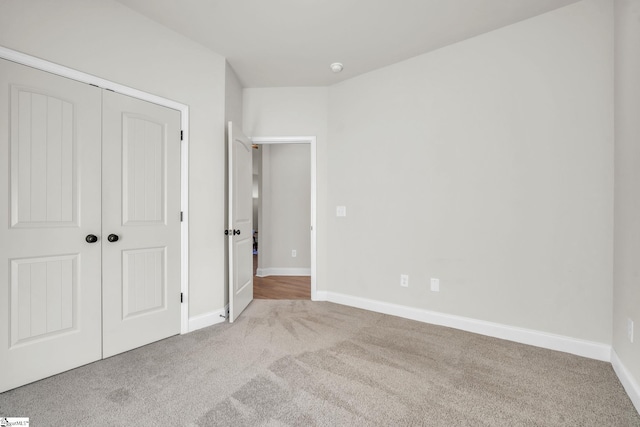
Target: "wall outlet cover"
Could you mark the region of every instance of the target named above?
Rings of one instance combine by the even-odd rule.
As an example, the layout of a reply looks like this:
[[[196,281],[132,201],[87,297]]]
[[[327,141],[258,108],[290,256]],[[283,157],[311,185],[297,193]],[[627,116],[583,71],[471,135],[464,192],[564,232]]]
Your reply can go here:
[[[400,285],[403,287],[408,287],[409,285],[409,276],[407,275],[402,274],[401,277],[400,281]]]

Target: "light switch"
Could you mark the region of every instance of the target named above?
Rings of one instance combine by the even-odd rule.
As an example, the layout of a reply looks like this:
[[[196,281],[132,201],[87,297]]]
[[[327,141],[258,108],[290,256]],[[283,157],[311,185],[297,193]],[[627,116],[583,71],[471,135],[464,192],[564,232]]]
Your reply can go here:
[[[339,217],[346,217],[346,206],[337,206],[336,209],[336,216]]]

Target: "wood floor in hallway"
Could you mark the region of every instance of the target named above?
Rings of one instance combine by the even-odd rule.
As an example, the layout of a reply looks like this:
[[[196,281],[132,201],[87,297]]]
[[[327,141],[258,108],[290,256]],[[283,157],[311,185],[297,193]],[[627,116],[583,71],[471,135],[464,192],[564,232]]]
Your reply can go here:
[[[311,289],[311,281],[310,276],[277,276],[259,277],[255,276],[257,268],[257,255],[254,255],[253,261],[254,267],[254,299],[286,299],[293,300],[297,299],[310,300],[311,296],[310,287]]]

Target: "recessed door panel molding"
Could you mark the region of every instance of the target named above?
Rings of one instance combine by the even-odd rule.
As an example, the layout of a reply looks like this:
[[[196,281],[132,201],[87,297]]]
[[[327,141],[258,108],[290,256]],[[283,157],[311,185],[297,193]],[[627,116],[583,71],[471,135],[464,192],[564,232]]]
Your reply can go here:
[[[77,185],[76,176],[77,166],[76,157],[75,108],[73,103],[57,96],[17,85],[11,85],[11,98],[11,223],[11,227],[46,227],[77,226]]]
[[[122,251],[123,279],[123,320],[139,315],[144,315],[159,310],[166,309],[166,277],[165,260],[166,248],[152,248]]]
[[[123,192],[122,196],[123,212],[123,225],[151,225],[165,222],[166,207],[165,162],[167,131],[165,124],[131,113],[124,113],[122,117],[123,136],[122,149]]]
[[[11,328],[11,347],[27,343],[34,343],[41,339],[47,339],[54,335],[71,331],[76,329],[77,311],[78,265],[78,254],[71,255],[11,260],[11,304],[10,308]]]

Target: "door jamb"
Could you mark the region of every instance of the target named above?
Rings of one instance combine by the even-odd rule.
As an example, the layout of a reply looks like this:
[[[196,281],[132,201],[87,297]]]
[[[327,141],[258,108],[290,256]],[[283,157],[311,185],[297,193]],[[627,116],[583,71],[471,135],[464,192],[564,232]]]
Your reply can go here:
[[[311,208],[311,255],[311,301],[317,301],[317,233],[317,186],[316,153],[316,136],[294,136],[292,137],[250,137],[249,139],[256,144],[286,144],[295,143],[310,144],[310,152],[311,186],[310,190]]]
[[[188,209],[188,174],[189,106],[127,86],[120,84],[35,57],[4,47],[0,45],[0,58],[4,59],[84,83],[92,85],[159,105],[180,111],[182,136],[181,147],[181,209],[182,213],[181,232],[181,290],[184,303],[181,304],[181,334],[189,332],[188,311],[188,284],[189,280],[188,269],[189,246],[188,241],[189,220]]]

